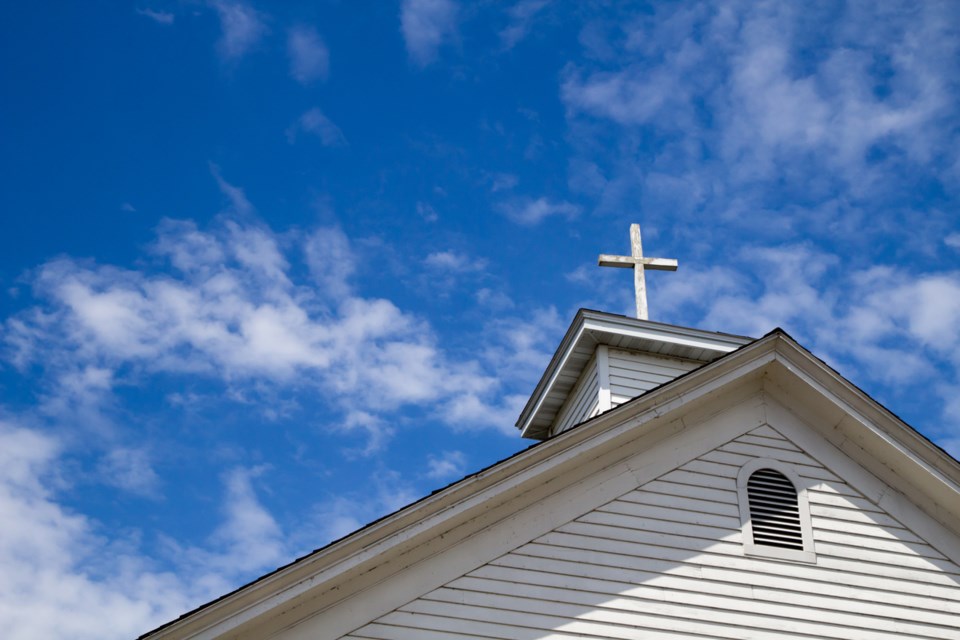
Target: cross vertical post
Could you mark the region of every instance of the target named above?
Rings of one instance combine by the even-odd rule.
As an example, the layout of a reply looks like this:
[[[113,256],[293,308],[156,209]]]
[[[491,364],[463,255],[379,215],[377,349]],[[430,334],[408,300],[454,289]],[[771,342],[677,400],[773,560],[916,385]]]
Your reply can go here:
[[[648,319],[648,311],[645,278],[645,269],[675,271],[679,267],[676,259],[654,258],[645,258],[643,254],[640,228],[639,224],[631,224],[630,228],[631,250],[631,256],[624,256],[601,254],[598,261],[599,266],[623,268],[633,268],[636,302],[636,313],[638,319]]]
[[[642,261],[643,257],[641,236],[639,224],[631,224],[630,228],[631,248],[631,254],[635,261],[633,270],[634,272],[634,279],[636,303],[636,313],[638,319],[648,319],[648,312],[645,279],[645,270]]]

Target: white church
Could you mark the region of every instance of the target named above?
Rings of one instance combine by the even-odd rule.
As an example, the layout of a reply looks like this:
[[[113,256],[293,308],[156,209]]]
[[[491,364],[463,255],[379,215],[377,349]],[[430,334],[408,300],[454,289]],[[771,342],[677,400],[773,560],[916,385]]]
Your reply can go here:
[[[648,321],[644,269],[676,269],[676,261],[643,257],[639,227],[633,226],[631,256],[600,256],[600,265],[633,268],[637,294],[637,318],[585,310],[578,312],[517,421],[521,435],[541,442],[367,526],[143,636],[147,639],[368,640],[523,640],[729,638],[960,639],[960,464],[777,328],[758,340]]]

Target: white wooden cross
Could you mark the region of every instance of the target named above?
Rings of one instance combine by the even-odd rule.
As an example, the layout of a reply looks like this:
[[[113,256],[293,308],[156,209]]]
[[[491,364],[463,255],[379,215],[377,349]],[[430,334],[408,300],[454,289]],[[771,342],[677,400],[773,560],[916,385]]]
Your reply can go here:
[[[678,263],[676,259],[654,258],[647,258],[643,256],[640,228],[639,224],[632,224],[630,228],[631,246],[631,256],[624,256],[601,254],[598,261],[599,266],[626,268],[633,268],[636,300],[636,311],[638,319],[648,319],[645,279],[645,269],[672,271],[677,271]]]

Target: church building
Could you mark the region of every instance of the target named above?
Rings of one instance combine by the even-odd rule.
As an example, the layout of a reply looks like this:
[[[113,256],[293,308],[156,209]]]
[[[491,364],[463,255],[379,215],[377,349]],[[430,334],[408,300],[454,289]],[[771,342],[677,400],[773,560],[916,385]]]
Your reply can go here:
[[[327,640],[523,640],[728,638],[735,639],[802,638],[875,639],[960,638],[960,464],[778,328],[757,339],[659,323],[646,319],[645,269],[676,270],[676,261],[643,257],[639,227],[633,225],[631,256],[600,256],[600,265],[633,268],[637,295],[637,318],[580,309],[516,422],[522,436],[540,442],[142,636],[146,639]]]

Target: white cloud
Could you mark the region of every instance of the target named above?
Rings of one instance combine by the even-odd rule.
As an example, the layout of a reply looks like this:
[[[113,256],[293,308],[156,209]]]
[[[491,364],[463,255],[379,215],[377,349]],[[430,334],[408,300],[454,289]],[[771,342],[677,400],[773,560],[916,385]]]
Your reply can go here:
[[[310,84],[318,80],[326,80],[329,72],[329,51],[324,41],[313,27],[300,25],[290,29],[288,35],[287,48],[291,66],[290,72],[292,77],[300,83],[306,85]]]
[[[356,270],[356,257],[353,252],[348,239],[341,229],[334,226],[315,230],[305,240],[304,247],[308,268],[313,279],[325,294],[335,299],[346,298],[351,292],[349,280]]]
[[[341,147],[347,144],[346,139],[339,127],[330,120],[320,109],[315,107],[310,109],[300,116],[295,124],[288,128],[287,133],[288,140],[293,143],[299,133],[307,133],[319,138],[325,147]]]
[[[209,163],[209,168],[222,194],[229,200],[233,212],[242,215],[246,215],[253,212],[253,207],[247,198],[243,189],[235,186],[223,179],[219,166],[213,163]]]
[[[456,429],[462,430],[483,429],[491,429],[499,432],[506,436],[517,437],[515,422],[527,399],[525,395],[513,394],[505,396],[492,403],[477,394],[465,393],[456,396],[442,405],[437,415]]]
[[[175,14],[168,12],[152,10],[148,8],[146,9],[136,9],[137,13],[150,19],[157,23],[165,25],[172,25],[175,20]]]
[[[957,56],[960,40],[943,29],[957,18],[947,5],[900,5],[903,10],[890,10],[867,4],[849,3],[832,10],[815,8],[803,11],[791,4],[705,2],[658,6],[650,16],[623,16],[621,25],[594,54],[602,59],[568,65],[562,76],[561,97],[567,108],[572,140],[579,151],[572,167],[604,166],[604,175],[585,180],[582,171],[571,171],[570,187],[600,196],[599,210],[619,210],[640,198],[644,209],[669,209],[687,217],[704,211],[720,216],[731,209],[752,210],[772,194],[788,193],[797,200],[820,199],[841,191],[844,199],[871,198],[883,206],[898,188],[912,189],[917,180],[938,180],[955,189],[955,120]],[[837,219],[793,220],[811,233],[824,234]],[[611,124],[619,143],[611,158],[609,145],[598,143],[598,133],[608,139]],[[686,188],[663,193],[663,176],[669,176]]]
[[[866,384],[878,383],[905,395],[922,391],[942,400],[945,421],[932,426],[932,434],[958,438],[960,431],[950,414],[957,409],[953,398],[960,393],[960,300],[960,272],[906,274],[889,266],[851,269],[836,256],[805,244],[774,248],[742,247],[733,258],[737,263],[754,263],[749,272],[733,267],[716,267],[703,272],[685,268],[670,276],[669,295],[657,299],[656,306],[670,323],[685,319],[682,323],[696,326],[759,337],[778,325],[849,377]],[[928,381],[938,379],[935,389]]]
[[[404,0],[401,9],[401,30],[404,37],[408,53],[412,61],[422,68],[437,60],[441,46],[456,39],[458,5],[452,0]]]
[[[131,493],[147,497],[155,497],[159,496],[160,480],[153,468],[148,452],[143,449],[126,448],[122,447],[109,451],[101,460],[98,466],[98,470],[101,476],[106,483]]]
[[[954,249],[960,249],[960,233],[954,232],[947,235],[944,239],[944,244]]]
[[[57,468],[60,447],[56,439],[4,422],[0,426],[0,516],[5,524],[0,529],[0,624],[9,640],[29,640],[40,638],[108,639],[133,637],[218,593],[201,589],[199,584],[153,568],[147,560],[131,552],[120,542],[110,543],[100,535],[98,523],[62,507],[46,487]]]
[[[548,217],[557,216],[568,219],[574,218],[582,211],[579,206],[566,201],[556,201],[543,196],[537,199],[527,198],[516,198],[502,202],[498,206],[499,211],[512,221],[525,226],[533,226],[538,224]]]
[[[490,310],[501,312],[512,308],[516,305],[511,298],[504,292],[492,289],[488,287],[484,287],[476,291],[475,297],[477,304]]]
[[[230,62],[239,60],[257,45],[268,32],[264,16],[248,4],[240,1],[226,0],[212,0],[211,4],[217,12],[220,21],[221,35],[216,46],[218,53],[223,60]]]
[[[503,380],[514,380],[529,386],[535,383],[544,368],[544,363],[549,362],[567,324],[554,307],[527,310],[524,316],[502,316],[490,322],[484,331],[488,338],[483,353],[485,361],[495,363],[498,377]]]
[[[224,576],[245,575],[268,568],[274,568],[290,560],[286,539],[274,518],[260,502],[253,487],[253,480],[268,470],[264,467],[236,467],[223,475],[225,494],[221,508],[223,520],[210,537],[207,546],[182,548],[173,541],[167,541],[170,548],[187,563],[209,573],[214,580]]]
[[[501,46],[505,49],[511,49],[528,35],[533,20],[538,13],[549,4],[550,0],[521,0],[508,9],[509,22],[508,26],[501,30],[499,34],[501,42]]]
[[[316,526],[304,528],[303,548],[315,549],[318,543],[322,544],[335,540],[352,533],[366,524],[412,503],[421,498],[422,494],[417,490],[399,473],[390,469],[380,468],[373,477],[374,492],[365,489],[363,492],[341,491],[337,496],[321,502],[313,508]]]
[[[519,182],[517,175],[501,173],[490,175],[491,187],[490,185],[491,191],[495,193],[501,191],[508,191],[516,187]]]
[[[442,480],[461,477],[465,474],[466,459],[465,455],[460,451],[446,451],[428,457],[426,476],[431,479]]]
[[[419,200],[416,204],[416,213],[427,222],[436,222],[439,218],[439,216],[435,209],[431,204]]]
[[[449,251],[432,252],[424,260],[424,264],[431,269],[438,271],[457,273],[463,273],[486,270],[487,261],[483,259],[479,259],[471,258],[461,252]]]
[[[175,373],[217,379],[234,388],[295,384],[319,389],[348,406],[361,391],[369,400],[367,410],[376,413],[407,404],[427,405],[447,401],[463,393],[492,401],[499,383],[475,361],[450,358],[439,348],[429,326],[386,300],[361,298],[353,294],[348,282],[357,264],[347,239],[339,229],[319,229],[310,234],[288,234],[282,238],[261,225],[225,218],[211,231],[201,231],[190,221],[167,221],[161,224],[153,250],[159,258],[168,260],[171,271],[127,270],[61,258],[38,268],[32,285],[40,305],[7,320],[4,337],[11,360],[21,366],[41,364],[50,380],[60,380],[58,399],[62,416],[86,403],[93,407],[111,393],[114,372],[122,369],[139,380],[156,373]],[[309,270],[309,282],[292,281],[290,258],[302,256]],[[63,401],[62,397],[92,400]],[[83,393],[65,393],[75,387]],[[79,386],[68,381],[87,381]]]
[[[346,449],[345,453],[350,456],[356,455],[365,457],[381,451],[395,431],[384,419],[368,412],[359,410],[351,410],[343,422],[337,426],[338,430],[344,433],[360,432],[365,436],[366,441],[363,447]]]

